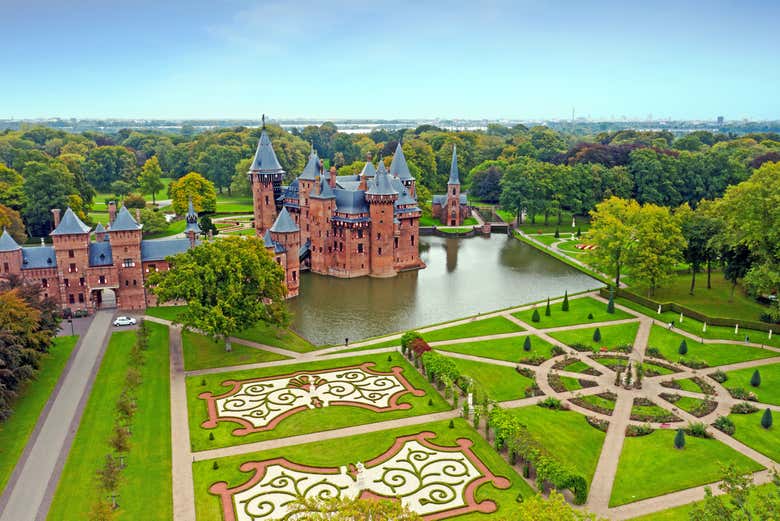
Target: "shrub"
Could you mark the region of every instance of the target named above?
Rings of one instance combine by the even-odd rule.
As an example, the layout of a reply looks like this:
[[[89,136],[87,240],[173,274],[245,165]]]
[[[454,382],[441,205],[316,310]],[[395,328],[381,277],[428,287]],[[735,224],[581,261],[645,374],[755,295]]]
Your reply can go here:
[[[734,424],[732,420],[727,417],[719,416],[713,424],[714,427],[723,432],[729,435],[733,435],[736,429]]]
[[[589,313],[587,317],[589,321],[594,319],[594,317],[592,313]]]
[[[752,375],[751,378],[750,383],[752,387],[759,387],[761,383],[761,378],[760,373],[758,369],[756,369]]]
[[[718,370],[713,373],[709,374],[708,376],[714,380],[719,383],[723,383],[728,380],[728,377],[726,373],[721,370]]]
[[[661,353],[659,349],[655,347],[648,347],[646,350],[646,355],[654,358],[665,359],[665,358]]]
[[[655,431],[649,424],[638,425],[630,424],[626,428],[625,435],[628,437],[635,437],[648,435]]]
[[[568,291],[566,290],[562,305],[562,311],[569,311],[569,306]]]
[[[210,441],[214,441],[215,439],[214,433],[212,432],[210,432],[209,435],[209,439]]]
[[[614,314],[615,311],[614,298],[613,294],[611,292],[610,297],[608,302],[606,311],[610,314]]]
[[[429,398],[428,402],[428,406],[433,406],[433,400]]]
[[[678,429],[674,439],[674,444],[675,448],[679,449],[683,449],[685,445],[685,434],[683,429]]]
[[[586,416],[586,420],[590,425],[599,430],[603,432],[606,432],[609,426],[609,421],[605,420],[595,417],[590,416]]]
[[[534,309],[531,320],[536,323],[540,322],[540,316],[538,310],[539,309],[534,308]]]
[[[735,414],[750,414],[758,411],[757,407],[747,402],[740,402],[740,403],[733,405],[730,411]]]
[[[516,372],[519,374],[528,378],[535,379],[535,373],[533,370],[526,368],[518,366],[516,366]]]
[[[696,359],[680,358],[679,363],[690,368],[695,369],[702,369],[710,366],[706,362]]]
[[[560,232],[558,227],[555,228],[554,238],[560,238]]]
[[[580,352],[585,352],[593,350],[587,345],[577,342],[579,343],[575,343],[571,344],[571,347],[576,350]]]
[[[553,397],[548,397],[538,402],[537,405],[541,407],[556,410],[561,410],[563,407],[561,400]]]
[[[757,401],[756,395],[752,392],[748,391],[743,388],[736,388],[732,389],[728,389],[729,393],[736,399],[742,400]]]
[[[455,425],[454,424],[454,420],[451,419],[449,423],[449,427],[450,429],[454,429]]]
[[[145,208],[146,202],[143,196],[139,194],[134,193],[128,195],[123,202],[124,206],[129,209],[133,209],[138,208],[138,209]]]
[[[527,352],[531,351],[532,346],[530,337],[528,336],[526,336],[523,346],[523,350]]]
[[[415,354],[418,357],[422,356],[423,354],[431,351],[431,347],[423,338],[417,338],[412,341],[411,345],[411,349]]]
[[[393,361],[392,360],[392,356],[390,355],[388,355],[387,360],[389,362]]]
[[[218,460],[217,462],[215,459],[212,466],[213,470],[218,470],[219,468]]]
[[[762,416],[761,421],[761,426],[766,429],[768,429],[772,426],[773,422],[772,413],[770,409],[766,408]]]
[[[600,328],[597,327],[594,332],[592,337],[594,342],[600,342],[602,338],[600,331]]]
[[[546,307],[545,310],[545,316],[551,316],[550,300],[548,296]]]
[[[629,344],[622,344],[613,348],[614,351],[625,353],[631,353],[633,350],[633,345]]]
[[[577,229],[576,236],[577,238],[581,238],[581,229],[579,226]]]
[[[422,335],[416,331],[406,331],[401,337],[401,345],[404,350],[411,348],[412,342],[416,339],[422,339]]]
[[[559,356],[565,354],[565,350],[559,346],[555,345],[551,348],[551,355],[552,357]]]
[[[711,438],[712,436],[707,430],[707,428],[705,424],[701,422],[691,422],[685,430],[686,434],[694,437],[703,438]]]
[[[678,353],[681,355],[686,355],[688,351],[687,343],[685,339],[683,339],[680,344],[678,348]]]

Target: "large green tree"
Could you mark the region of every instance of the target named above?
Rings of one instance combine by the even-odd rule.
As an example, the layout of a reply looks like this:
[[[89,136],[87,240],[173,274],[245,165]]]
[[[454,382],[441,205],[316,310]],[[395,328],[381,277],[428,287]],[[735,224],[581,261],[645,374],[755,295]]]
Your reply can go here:
[[[587,234],[587,240],[597,247],[590,252],[590,258],[595,266],[606,273],[614,274],[615,287],[619,289],[621,272],[636,245],[636,236],[635,223],[640,211],[640,207],[635,201],[612,197],[596,205],[596,209],[591,212],[591,226]]]
[[[136,157],[132,152],[121,146],[102,146],[91,150],[83,167],[87,179],[97,190],[107,191],[113,182],[121,180],[132,184],[136,183]]]
[[[24,190],[23,188],[24,180],[22,176],[14,170],[0,163],[0,203],[6,206],[18,211],[22,209],[24,204]]]
[[[628,262],[633,280],[641,286],[647,287],[649,295],[653,296],[657,287],[672,275],[678,262],[682,260],[682,251],[686,244],[680,226],[679,218],[671,213],[668,208],[648,203],[642,206],[633,222],[635,243],[628,258]]]
[[[146,161],[141,169],[138,179],[138,183],[142,194],[152,194],[153,204],[156,203],[156,192],[165,187],[161,179],[163,173],[158,160],[157,156],[153,156]]]
[[[243,158],[239,147],[232,146],[210,145],[203,152],[199,154],[193,166],[194,169],[203,175],[213,183],[221,194],[225,187],[231,193],[231,183],[235,170],[236,164]]]
[[[149,281],[160,302],[183,300],[188,304],[176,320],[188,327],[198,329],[216,340],[224,341],[226,350],[230,350],[229,336],[253,326],[260,322],[279,327],[285,327],[290,319],[285,304],[286,291],[284,270],[267,251],[262,241],[256,238],[229,237],[212,242],[206,242],[168,259],[171,270],[152,274]]]
[[[50,164],[38,162],[31,162],[26,164],[22,173],[25,180],[24,186],[25,204],[22,213],[30,233],[34,236],[42,236],[47,234],[53,229],[53,219],[50,209],[57,208],[63,210],[70,205],[71,200],[70,196],[76,193],[72,174],[60,163],[54,162]]]
[[[708,268],[708,289],[710,286],[710,267],[712,262],[716,257],[717,252],[714,241],[721,228],[720,220],[709,213],[707,206],[700,206],[695,212],[686,204],[678,209],[676,213],[680,220],[682,233],[686,241],[686,246],[683,252],[684,259],[690,266],[692,276],[689,294],[694,295],[697,273],[705,263]]]
[[[168,191],[171,198],[174,211],[179,215],[183,215],[187,212],[189,199],[192,199],[193,205],[196,212],[212,212],[216,211],[216,192],[212,183],[196,172],[192,172],[169,184]]]

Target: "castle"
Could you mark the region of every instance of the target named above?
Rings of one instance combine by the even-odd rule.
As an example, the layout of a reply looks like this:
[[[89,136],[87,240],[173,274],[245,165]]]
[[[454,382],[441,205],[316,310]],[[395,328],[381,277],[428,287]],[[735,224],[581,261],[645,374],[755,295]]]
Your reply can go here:
[[[468,204],[467,195],[460,192],[460,186],[456,147],[453,146],[452,158],[448,185],[447,194],[437,195],[433,195],[432,200],[432,215],[445,225],[452,226],[460,226],[470,214],[470,210]]]
[[[358,175],[337,176],[335,168],[325,171],[316,151],[312,150],[303,172],[286,187],[281,186],[284,172],[278,161],[267,133],[263,130],[248,174],[253,193],[254,223],[257,236],[262,237],[268,249],[285,269],[289,298],[298,294],[301,269],[310,269],[313,273],[346,278],[365,276],[390,277],[401,271],[425,267],[418,250],[420,209],[417,204],[415,184],[399,142],[388,171],[381,159],[376,168],[369,160]]]
[[[146,275],[155,271],[168,269],[167,257],[182,252],[195,245],[200,231],[191,201],[186,219],[185,238],[142,240],[142,227],[124,206],[117,213],[115,203],[109,203],[109,228],[99,224],[92,230],[69,207],[60,218],[60,209],[53,209],[54,229],[51,233],[52,245],[20,246],[5,229],[0,237],[0,277],[17,276],[41,286],[45,297],[50,297],[59,302],[62,308],[76,312],[115,307],[127,310],[143,309],[156,303],[156,297],[145,285]]]

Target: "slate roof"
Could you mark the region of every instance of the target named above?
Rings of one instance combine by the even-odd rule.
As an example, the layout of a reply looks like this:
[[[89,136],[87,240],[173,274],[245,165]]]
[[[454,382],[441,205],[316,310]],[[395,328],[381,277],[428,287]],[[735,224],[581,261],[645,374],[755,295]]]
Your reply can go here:
[[[319,193],[311,193],[309,198],[326,199],[330,199],[335,197],[335,194],[332,188],[331,188],[325,175],[320,177],[320,186]]]
[[[263,238],[265,247],[270,248],[274,248],[275,253],[284,253],[286,250],[284,246],[278,242],[273,240],[271,236],[271,231],[267,230]]]
[[[403,181],[409,180],[413,179],[409,170],[408,165],[403,152],[400,140],[396,148],[390,168],[390,174],[395,177],[397,177]]]
[[[458,168],[457,161],[456,147],[457,146],[453,145],[452,158],[451,165],[450,174],[448,182],[448,185],[460,185]]]
[[[22,269],[48,268],[57,267],[55,251],[53,247],[49,246],[41,246],[37,247],[23,247],[22,250],[23,260]]]
[[[284,171],[279,163],[270,140],[265,130],[263,130],[260,137],[253,162],[250,168],[250,172],[269,173],[283,173]]]
[[[350,191],[354,191],[359,190],[360,185],[362,181],[343,181],[339,180],[337,183],[337,187],[346,190]]]
[[[20,245],[19,245],[7,231],[4,227],[2,235],[0,235],[0,252],[4,252],[15,251],[21,249]]]
[[[198,223],[198,215],[196,211],[195,213],[194,207],[192,202],[192,198],[189,198],[188,205],[188,211],[185,218],[187,224],[186,225],[184,232],[186,234],[191,231],[195,233],[196,235],[201,233],[202,231]]]
[[[360,174],[360,176],[367,177],[373,177],[375,176],[377,171],[372,162],[368,161],[367,161],[362,170]]]
[[[374,182],[370,184],[369,188],[365,193],[369,195],[394,195],[399,193],[394,189],[392,185],[391,179],[386,170],[383,162],[380,161],[376,176]]]
[[[282,191],[281,195],[277,199],[277,201],[283,201],[287,199],[299,200],[299,185],[298,178],[297,178],[287,186],[282,186]]]
[[[321,167],[317,153],[313,148],[307,163],[299,177],[300,179],[309,180],[316,180],[317,176],[319,176],[321,171]]]
[[[129,211],[125,206],[122,206],[117,215],[114,221],[111,225],[109,229],[110,232],[125,231],[134,231],[139,230],[142,228],[132,216]]]
[[[106,232],[106,228],[104,227],[102,223],[99,222],[95,228],[94,231],[96,233],[104,233]]]
[[[447,199],[447,194],[443,195],[433,195],[432,200],[432,204],[439,204],[443,206],[446,205]],[[467,205],[468,203],[467,194],[460,194],[459,201],[461,205]]]
[[[90,232],[90,227],[81,221],[72,210],[69,206],[61,219],[59,224],[55,230],[50,233],[50,235],[82,234]]]
[[[353,214],[368,213],[369,209],[365,199],[365,192],[360,190],[343,190],[339,189],[335,191],[336,199],[336,211],[342,213]]]
[[[141,240],[141,261],[158,261],[163,260],[167,257],[173,255],[186,251],[190,246],[190,242],[188,238],[179,238],[175,239]]]
[[[111,243],[104,241],[90,243],[89,248],[89,266],[108,266],[113,264]]]
[[[416,205],[417,203],[416,198],[412,197],[408,190],[404,188],[400,193],[399,197],[396,202],[396,206],[403,205]]]
[[[270,229],[271,232],[280,233],[291,233],[298,232],[299,228],[285,207],[283,207],[274,223]]]

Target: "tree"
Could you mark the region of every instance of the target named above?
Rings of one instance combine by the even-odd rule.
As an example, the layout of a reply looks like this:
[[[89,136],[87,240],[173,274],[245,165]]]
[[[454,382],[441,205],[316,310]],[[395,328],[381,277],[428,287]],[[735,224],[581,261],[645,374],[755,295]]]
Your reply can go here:
[[[647,287],[649,295],[654,295],[656,287],[672,275],[677,264],[682,258],[682,251],[686,244],[680,228],[679,218],[671,213],[668,208],[647,203],[640,208],[632,227],[635,243],[628,258],[634,279],[641,285]]]
[[[594,332],[592,337],[594,342],[600,342],[602,338],[600,331],[600,328],[597,327]]]
[[[615,291],[610,291],[610,295],[606,310],[606,312],[610,314],[614,314],[615,313],[614,292]]]
[[[156,192],[163,189],[164,185],[161,179],[163,173],[156,156],[153,156],[146,161],[141,169],[138,179],[138,184],[143,194],[151,194],[153,200],[153,204],[156,204]]]
[[[26,242],[27,236],[25,232],[25,227],[21,217],[18,212],[0,203],[0,234],[4,228],[13,238],[16,242],[21,244]]]
[[[62,165],[31,162],[26,164],[22,172],[25,181],[24,185],[25,203],[22,213],[30,233],[34,236],[42,236],[48,234],[53,228],[53,217],[50,209],[57,208],[63,210],[68,206],[69,196],[75,193],[72,174]]]
[[[741,474],[733,463],[723,467],[723,478],[718,487],[724,494],[715,497],[710,487],[705,487],[705,497],[704,501],[694,506],[689,515],[690,521],[712,521],[762,519],[772,519],[780,509],[780,479],[776,473],[773,474],[773,481],[765,487],[756,487],[750,474]]]
[[[120,478],[120,472],[121,470],[116,460],[111,454],[106,455],[104,466],[97,471],[97,476],[104,491],[109,492],[116,490],[118,486]]]
[[[399,501],[351,498],[345,497],[318,499],[318,497],[301,497],[288,505],[291,519],[304,519],[308,521],[354,521],[360,519],[376,521],[422,521],[422,517],[404,505]]]
[[[591,211],[591,226],[586,235],[587,240],[597,247],[589,253],[594,265],[605,272],[614,274],[615,287],[620,289],[620,280],[621,270],[634,249],[636,240],[634,223],[640,213],[640,207],[636,202],[615,197],[611,197],[596,206],[595,210]]]
[[[545,316],[551,316],[550,300],[548,296],[545,312]]]
[[[683,356],[687,354],[688,350],[687,343],[685,339],[683,339],[680,344],[678,348],[678,353]]]
[[[531,322],[539,322],[540,320],[540,315],[538,311],[538,309],[534,308],[531,320],[533,321]]]
[[[100,146],[90,151],[84,164],[83,168],[87,181],[100,191],[107,191],[113,182],[120,180],[134,185],[137,179],[136,172],[136,158],[134,154],[122,146]]]
[[[685,434],[683,429],[677,429],[676,436],[675,434],[674,440],[674,444],[675,448],[679,449],[683,449],[685,445]]]
[[[18,211],[23,208],[25,199],[24,190],[24,180],[22,176],[14,170],[0,163],[0,204],[11,208]]]
[[[758,369],[756,369],[752,375],[750,381],[751,386],[755,387],[759,387],[761,383],[761,378],[760,373]]]
[[[241,159],[236,165],[230,186],[230,194],[241,197],[248,197],[252,195],[251,186],[249,181],[248,172],[251,166],[253,159],[251,158]]]
[[[217,187],[222,194],[223,188],[227,188],[229,194],[231,190],[231,182],[234,176],[236,165],[242,158],[242,154],[239,147],[212,144],[199,154],[193,165],[194,169],[201,173]]]
[[[284,270],[267,251],[262,241],[252,237],[228,237],[217,242],[207,242],[169,258],[170,271],[152,273],[149,280],[160,302],[179,300],[187,302],[186,308],[176,319],[187,327],[199,329],[214,339],[223,341],[228,352],[230,348],[229,336],[233,333],[249,328],[260,322],[278,327],[285,327],[290,319],[284,301],[286,294]]]
[[[526,336],[524,341],[523,350],[527,352],[531,351],[532,347],[530,336]]]
[[[155,234],[165,232],[168,228],[168,224],[163,213],[150,208],[141,209],[141,222],[143,225],[143,234]]]
[[[212,212],[216,211],[216,192],[212,183],[196,172],[192,172],[175,181],[171,182],[168,189],[174,211],[179,215],[183,215],[187,212],[189,199],[191,198],[196,212]]]
[[[562,311],[569,311],[569,304],[568,291],[566,290],[562,305]]]
[[[709,265],[715,254],[713,246],[713,239],[719,233],[721,225],[718,219],[708,215],[706,206],[700,207],[693,212],[687,204],[678,209],[678,215],[681,221],[681,230],[687,246],[683,249],[683,257],[690,266],[692,276],[689,294],[694,295],[696,275],[704,262],[708,263],[708,288],[710,287],[709,280]]]
[[[111,521],[115,520],[117,516],[117,512],[114,508],[112,502],[105,498],[97,498],[94,503],[93,503],[88,516],[89,521]]]
[[[732,283],[729,302],[731,302],[737,285],[739,280],[743,278],[751,268],[752,264],[751,252],[746,245],[739,245],[725,248],[721,253],[721,260],[723,264],[723,274],[725,279]]]
[[[594,514],[586,511],[575,509],[568,503],[562,494],[553,489],[547,499],[538,494],[523,500],[517,509],[517,512],[512,512],[511,516],[504,519],[515,521],[596,521],[600,519]]]
[[[761,426],[766,429],[771,428],[773,423],[772,412],[770,408],[766,408],[762,416],[761,421]]]
[[[498,203],[501,195],[501,181],[506,163],[502,161],[487,161],[474,167],[470,174],[471,184],[469,191],[470,195],[480,200],[490,203]]]
[[[214,224],[209,216],[205,215],[199,219],[199,225],[201,232],[204,236],[208,236],[209,232],[211,232],[212,236],[216,236],[219,232],[219,230],[215,224]]]
[[[109,441],[109,443],[114,450],[120,453],[129,451],[130,447],[130,437],[126,427],[119,425],[115,425],[113,433]]]
[[[123,205],[129,209],[141,209],[146,207],[146,202],[142,195],[137,193],[132,193],[127,195],[123,201]]]

